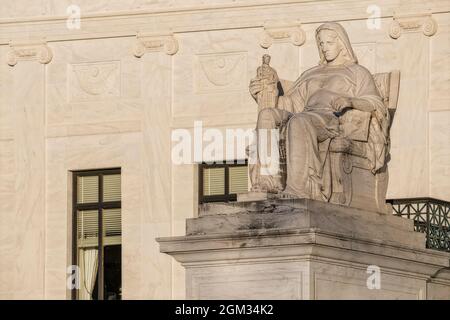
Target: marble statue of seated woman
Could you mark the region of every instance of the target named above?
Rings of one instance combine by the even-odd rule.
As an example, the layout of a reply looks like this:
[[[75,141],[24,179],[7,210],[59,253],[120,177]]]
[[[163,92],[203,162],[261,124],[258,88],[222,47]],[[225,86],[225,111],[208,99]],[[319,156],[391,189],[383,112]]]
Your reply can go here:
[[[257,129],[274,129],[282,127],[285,138],[285,172],[280,174],[252,174],[253,191],[280,192],[297,197],[329,201],[331,194],[330,140],[343,134],[340,119],[350,112],[358,112],[368,119],[365,135],[365,157],[369,160],[373,174],[385,165],[389,141],[388,136],[389,114],[379,94],[372,76],[368,70],[359,64],[353,51],[347,33],[339,23],[324,23],[316,31],[316,40],[321,61],[319,65],[306,71],[295,81],[290,89],[278,98],[278,102],[275,108],[262,109],[258,114]],[[254,99],[263,89],[259,79],[253,79],[248,87]],[[258,168],[263,166],[261,150],[260,145],[260,135],[258,134],[258,150],[257,154]],[[268,139],[267,144],[276,143]],[[265,149],[270,150],[268,145]]]

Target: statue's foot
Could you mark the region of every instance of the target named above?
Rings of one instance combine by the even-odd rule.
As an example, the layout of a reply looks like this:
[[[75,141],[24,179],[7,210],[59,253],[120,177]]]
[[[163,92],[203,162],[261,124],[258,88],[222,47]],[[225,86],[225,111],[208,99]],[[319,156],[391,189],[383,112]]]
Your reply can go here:
[[[292,191],[289,187],[286,187],[284,191],[279,192],[279,195],[284,198],[289,199],[295,199],[310,198],[310,195],[296,192]]]
[[[251,188],[249,192],[247,193],[256,194],[268,194],[268,191],[260,188]]]
[[[261,177],[258,183],[252,187],[252,191],[269,193],[273,194],[277,194],[283,190],[283,186],[281,182],[281,178],[274,176],[268,176],[266,177]]]
[[[276,195],[277,198],[284,199],[297,199],[300,198],[296,195],[285,191],[279,191]]]

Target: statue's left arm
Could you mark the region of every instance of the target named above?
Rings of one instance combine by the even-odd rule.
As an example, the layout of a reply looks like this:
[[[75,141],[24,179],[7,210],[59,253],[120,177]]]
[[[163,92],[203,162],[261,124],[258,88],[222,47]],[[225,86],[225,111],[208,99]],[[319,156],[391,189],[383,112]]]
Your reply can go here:
[[[351,100],[351,104],[353,108],[362,111],[367,112],[371,112],[375,110],[375,108],[373,104],[365,99],[357,98],[352,98]]]
[[[355,96],[351,100],[351,106],[355,109],[362,111],[369,112],[373,112],[380,108],[385,109],[384,105],[376,87],[375,83],[371,74],[366,69],[360,68],[362,69],[357,69],[356,76],[356,85]]]
[[[372,166],[372,172],[375,172],[385,165],[386,158],[389,151],[389,127],[390,119],[388,109],[384,104],[376,87],[373,77],[367,69],[361,67],[357,69],[357,79],[355,95],[351,100],[353,108],[363,111],[371,112],[371,116],[366,155]]]

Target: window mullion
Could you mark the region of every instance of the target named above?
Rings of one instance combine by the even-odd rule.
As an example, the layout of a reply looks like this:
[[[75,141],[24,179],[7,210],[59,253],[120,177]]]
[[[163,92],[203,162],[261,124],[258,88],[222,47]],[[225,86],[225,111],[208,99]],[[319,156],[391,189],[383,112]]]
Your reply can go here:
[[[98,212],[99,216],[98,217],[98,228],[99,232],[98,243],[98,253],[99,257],[98,264],[98,300],[104,300],[104,265],[103,234],[103,174],[99,174],[99,186],[98,190],[99,194],[98,197],[99,201]]]
[[[78,210],[98,210],[100,207],[100,203],[87,203],[85,204],[75,204],[75,208]]]
[[[78,266],[77,240],[77,208],[78,186],[77,181],[78,177],[77,173],[72,176],[72,233],[72,263],[74,266]],[[73,288],[71,292],[71,296],[72,300],[76,300],[77,298],[77,288]]]
[[[225,192],[225,196],[228,200],[229,194],[229,166],[228,164],[224,164],[224,172]]]
[[[121,208],[121,201],[112,201],[108,202],[103,202],[101,206],[103,210],[104,209],[112,209]]]

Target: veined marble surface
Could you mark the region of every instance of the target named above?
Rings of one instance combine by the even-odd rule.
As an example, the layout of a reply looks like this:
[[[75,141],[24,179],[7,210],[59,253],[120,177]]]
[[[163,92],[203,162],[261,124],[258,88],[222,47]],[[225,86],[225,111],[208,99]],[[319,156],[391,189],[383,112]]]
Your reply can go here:
[[[192,129],[194,120],[203,120],[205,128],[254,128],[256,121],[257,107],[250,97],[247,86],[259,63],[263,53],[269,53],[280,78],[293,81],[306,69],[317,64],[318,58],[313,35],[318,25],[327,20],[339,21],[346,29],[361,63],[374,73],[401,70],[400,96],[391,131],[392,144],[388,198],[433,197],[450,201],[450,45],[450,4],[446,0],[420,1],[389,0],[385,1],[357,0],[320,1],[287,0],[282,2],[269,0],[235,1],[168,0],[78,1],[82,11],[81,29],[68,31],[66,25],[68,1],[44,0],[1,1],[0,12],[0,298],[44,298],[67,299],[65,268],[70,264],[70,170],[121,166],[123,178],[123,297],[131,299],[148,298],[185,298],[184,270],[178,263],[159,252],[155,237],[185,234],[185,219],[197,216],[197,168],[193,163],[179,166],[171,164],[171,130],[178,128]],[[300,25],[306,36],[305,44],[296,47],[289,39],[275,42],[266,50],[261,47],[261,36],[274,25]],[[135,56],[136,35],[151,35],[155,32],[167,34],[178,42],[178,51],[170,56],[164,48],[148,49],[140,59]],[[395,40],[388,35],[394,17],[413,13],[418,15],[405,18],[410,28],[402,29],[399,38]],[[381,10],[380,30],[367,28],[367,6],[378,3]],[[425,35],[421,26],[430,14],[437,25],[437,32],[431,36]],[[50,61],[40,61],[30,48],[49,49],[52,54]],[[26,50],[14,54],[18,62],[12,67],[8,65],[11,50],[19,42]]]

